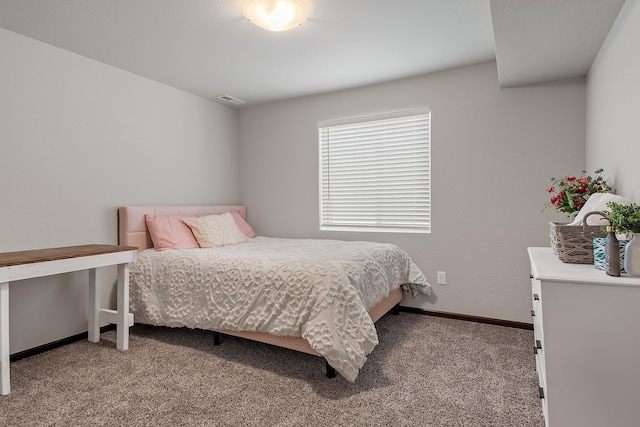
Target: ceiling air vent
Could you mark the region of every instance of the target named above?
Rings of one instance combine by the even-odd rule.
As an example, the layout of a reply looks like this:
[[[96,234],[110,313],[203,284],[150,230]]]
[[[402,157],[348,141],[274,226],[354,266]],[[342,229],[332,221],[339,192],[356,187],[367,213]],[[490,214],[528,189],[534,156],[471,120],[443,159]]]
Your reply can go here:
[[[222,95],[217,98],[235,105],[241,105],[247,103],[244,101],[229,95]]]

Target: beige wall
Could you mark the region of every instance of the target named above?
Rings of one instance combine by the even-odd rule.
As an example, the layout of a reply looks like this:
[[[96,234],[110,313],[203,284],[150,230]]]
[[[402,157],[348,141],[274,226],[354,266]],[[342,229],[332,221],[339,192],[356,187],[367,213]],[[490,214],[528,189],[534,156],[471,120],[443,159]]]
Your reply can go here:
[[[0,249],[6,251],[94,243],[117,244],[116,208],[126,204],[182,204],[233,203],[239,202],[237,124],[237,113],[232,109],[28,38],[0,29]],[[10,346],[13,353],[86,331],[87,272],[13,283],[10,287]],[[115,280],[115,269],[103,268],[98,273],[105,305],[109,305]]]
[[[622,195],[636,202],[640,202],[640,115],[640,49],[640,0],[627,0],[588,74],[587,101],[586,161],[590,168],[604,167],[615,178],[617,193]]]
[[[241,203],[248,205],[250,221],[258,233],[271,236],[376,240],[395,243],[407,251],[423,270],[434,287],[435,294],[432,298],[406,299],[402,304],[427,309],[530,323],[530,284],[526,247],[531,246],[549,246],[548,221],[565,219],[550,211],[540,212],[547,198],[545,191],[551,176],[581,172],[584,166],[585,84],[583,79],[533,87],[508,89],[499,89],[495,63],[487,63],[373,86],[261,105],[241,110],[239,116],[241,180]],[[318,222],[318,158],[317,125],[319,121],[427,106],[432,109],[432,205],[433,233],[425,235],[375,233],[320,232]],[[437,270],[447,271],[447,286],[435,285]]]

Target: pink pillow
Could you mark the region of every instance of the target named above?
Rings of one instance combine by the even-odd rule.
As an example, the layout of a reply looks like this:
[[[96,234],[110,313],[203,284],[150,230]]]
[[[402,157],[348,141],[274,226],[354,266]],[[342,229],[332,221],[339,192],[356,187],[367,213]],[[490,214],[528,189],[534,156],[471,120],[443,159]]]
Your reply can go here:
[[[256,237],[256,234],[251,227],[244,219],[238,211],[231,211],[234,220],[235,220],[236,224],[238,227],[246,236],[251,238]]]
[[[156,250],[169,249],[181,249],[198,248],[200,247],[195,238],[190,228],[181,220],[192,216],[156,216],[147,214],[145,219],[147,227]]]

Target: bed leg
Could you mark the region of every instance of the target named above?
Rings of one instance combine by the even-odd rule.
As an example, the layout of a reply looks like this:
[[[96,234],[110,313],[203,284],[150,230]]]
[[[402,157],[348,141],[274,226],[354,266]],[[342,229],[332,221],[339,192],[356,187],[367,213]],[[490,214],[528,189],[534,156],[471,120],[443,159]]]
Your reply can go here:
[[[219,346],[220,344],[220,333],[218,332],[214,332],[213,337],[213,342],[214,346]]]
[[[398,303],[391,310],[394,315],[399,315],[400,313],[400,304]]]
[[[335,378],[336,376],[336,371],[325,359],[326,369],[326,374],[327,378]]]

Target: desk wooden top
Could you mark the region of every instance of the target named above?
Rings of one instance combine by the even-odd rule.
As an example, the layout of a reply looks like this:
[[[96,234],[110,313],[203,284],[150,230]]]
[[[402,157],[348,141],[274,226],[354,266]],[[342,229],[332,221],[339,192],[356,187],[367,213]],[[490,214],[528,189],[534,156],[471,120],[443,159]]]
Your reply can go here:
[[[138,247],[114,245],[94,244],[86,245],[52,248],[0,253],[0,268],[17,265],[51,261],[65,259],[99,255],[118,252],[137,251]]]

